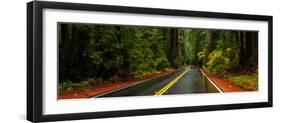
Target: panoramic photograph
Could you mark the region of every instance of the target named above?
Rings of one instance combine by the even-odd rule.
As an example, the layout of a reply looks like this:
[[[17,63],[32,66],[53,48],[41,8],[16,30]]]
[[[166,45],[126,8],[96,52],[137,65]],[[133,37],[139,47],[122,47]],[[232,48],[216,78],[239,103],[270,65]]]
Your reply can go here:
[[[67,23],[57,22],[58,48],[58,99],[71,99],[94,98],[137,96],[163,96],[168,95],[191,94],[222,93],[258,91],[258,31],[209,29],[142,26],[122,25],[89,24],[77,23]]]

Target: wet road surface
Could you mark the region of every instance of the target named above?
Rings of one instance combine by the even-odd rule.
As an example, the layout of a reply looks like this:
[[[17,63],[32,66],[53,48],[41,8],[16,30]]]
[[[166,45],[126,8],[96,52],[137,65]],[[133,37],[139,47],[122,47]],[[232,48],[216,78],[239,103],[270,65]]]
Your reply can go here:
[[[199,69],[195,68],[187,68],[187,67],[179,70],[175,72],[165,75],[161,77],[145,81],[139,84],[122,89],[113,91],[109,93],[102,94],[95,97],[113,97],[132,96],[146,96],[150,95],[159,96],[164,95],[181,94],[202,93],[219,93],[219,90],[201,73]]]

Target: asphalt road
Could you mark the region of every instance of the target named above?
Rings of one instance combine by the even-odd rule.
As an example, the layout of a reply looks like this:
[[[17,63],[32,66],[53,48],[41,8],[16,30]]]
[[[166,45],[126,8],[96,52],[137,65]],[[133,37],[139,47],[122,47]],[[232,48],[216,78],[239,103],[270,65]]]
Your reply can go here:
[[[180,94],[201,93],[219,93],[219,90],[203,75],[201,73],[198,68],[183,68],[175,72],[163,76],[159,78],[148,80],[136,85],[125,88],[118,90],[113,91],[109,93],[108,93],[96,96],[98,97],[112,97],[133,96],[146,96],[150,95],[159,96],[163,95]]]

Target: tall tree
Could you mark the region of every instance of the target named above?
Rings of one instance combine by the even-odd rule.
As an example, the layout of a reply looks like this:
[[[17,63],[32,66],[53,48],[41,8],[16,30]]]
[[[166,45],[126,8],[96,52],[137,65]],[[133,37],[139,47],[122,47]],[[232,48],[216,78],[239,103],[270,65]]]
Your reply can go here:
[[[245,32],[241,31],[239,31],[239,39],[240,45],[239,50],[240,50],[239,54],[240,52],[239,57],[239,62],[240,66],[244,66],[245,64],[245,48],[244,50],[245,44],[245,39],[246,41],[245,36]]]
[[[197,29],[193,31],[196,31],[194,32],[195,34],[194,49],[194,54],[195,58],[194,61],[194,65],[199,65],[198,62],[199,61],[197,55],[199,51],[200,41],[200,36],[201,30]]]
[[[253,43],[252,52],[252,57],[250,61],[251,61],[253,65],[257,65],[258,63],[258,32],[252,32],[253,37],[253,41],[252,45]]]
[[[257,52],[258,54],[258,39],[257,39],[258,37],[257,32],[246,32],[246,47],[247,51],[245,53],[245,59],[248,59],[246,60],[250,62],[246,65],[252,66],[256,64],[257,64],[258,57]]]
[[[210,53],[214,50],[215,46],[215,43],[213,30],[209,29],[211,30],[207,30],[206,41],[206,52],[204,60],[204,64],[205,63],[208,61],[208,57]]]
[[[177,67],[176,62],[176,61],[178,54],[178,29],[176,28],[171,28],[171,38],[170,42],[171,56],[171,63],[173,67]]]

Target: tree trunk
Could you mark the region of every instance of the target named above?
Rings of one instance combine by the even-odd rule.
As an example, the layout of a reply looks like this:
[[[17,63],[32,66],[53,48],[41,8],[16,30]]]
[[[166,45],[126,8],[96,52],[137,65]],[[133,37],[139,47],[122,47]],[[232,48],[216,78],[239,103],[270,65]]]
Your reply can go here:
[[[59,45],[59,68],[60,66],[59,72],[60,76],[59,78],[59,82],[62,82],[64,78],[68,78],[69,73],[70,69],[68,65],[70,64],[68,63],[72,61],[68,60],[71,58],[72,50],[71,51],[72,29],[72,25],[65,24],[61,24],[60,26]]]
[[[245,54],[245,58],[247,58],[248,63],[246,64],[250,66],[248,67],[253,67],[257,65],[258,61],[258,36],[257,32],[246,32],[246,48],[247,52]]]
[[[176,61],[178,54],[178,29],[176,28],[172,28],[171,31],[171,38],[170,45],[171,49],[170,47],[171,51],[171,64],[173,67],[177,67],[176,62]]]
[[[239,57],[239,63],[242,68],[245,64],[245,54],[244,51],[245,53],[244,48],[245,43],[244,45],[245,36],[245,32],[243,32],[239,31],[239,40],[240,44],[239,42],[240,45],[239,50],[240,50],[239,54],[240,52]]]
[[[128,41],[131,41],[127,39],[129,38],[124,38],[124,37],[126,34],[127,33],[123,34],[122,31],[121,26],[119,30],[119,34],[121,38],[120,40],[123,45],[121,54],[123,58],[122,57],[123,61],[122,66],[123,71],[123,75],[125,79],[126,80],[130,79],[130,71],[131,61],[129,51],[129,46],[130,42]],[[125,31],[129,31],[127,30],[125,29]]]
[[[251,63],[255,66],[253,67],[257,67],[258,63],[258,32],[252,32],[253,34],[253,40],[252,45],[253,43],[252,48],[252,56],[250,62],[251,60]]]
[[[246,46],[247,52],[246,53],[246,57],[250,57],[252,53],[252,48],[253,34],[252,36],[251,32],[246,32],[246,39],[245,43],[246,41]]]
[[[194,47],[194,52],[195,50],[194,54],[195,58],[194,59],[194,65],[199,65],[198,60],[198,56],[197,56],[199,48],[200,40],[199,42],[199,37],[200,31],[198,30],[196,30],[195,35],[195,40],[194,44],[195,42]]]
[[[204,63],[205,65],[208,60],[208,57],[210,53],[214,50],[214,44],[215,46],[214,41],[213,34],[213,30],[209,30],[207,31],[206,40],[206,46],[207,44],[206,49],[206,54],[204,59]]]

